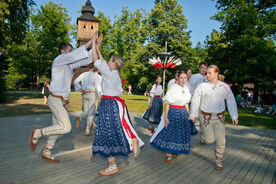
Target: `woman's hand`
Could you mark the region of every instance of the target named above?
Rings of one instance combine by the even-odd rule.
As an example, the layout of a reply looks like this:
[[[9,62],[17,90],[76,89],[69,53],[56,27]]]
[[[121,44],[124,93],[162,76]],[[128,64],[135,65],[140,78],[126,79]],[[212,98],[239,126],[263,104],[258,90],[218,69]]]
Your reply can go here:
[[[167,128],[169,124],[170,123],[168,118],[165,118],[165,127]]]
[[[103,38],[103,34],[101,32],[100,36],[96,39],[96,48],[99,49],[100,49],[102,42]]]
[[[193,118],[189,116],[189,120],[193,121],[191,122],[194,123],[195,123],[195,118]]]

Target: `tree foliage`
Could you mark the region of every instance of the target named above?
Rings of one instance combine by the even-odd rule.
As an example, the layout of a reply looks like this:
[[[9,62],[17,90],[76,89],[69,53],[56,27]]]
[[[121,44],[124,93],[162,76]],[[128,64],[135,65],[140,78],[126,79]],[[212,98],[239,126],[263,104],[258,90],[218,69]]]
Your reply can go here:
[[[137,10],[133,13],[130,12],[123,9],[122,17],[118,21],[118,25],[124,25],[118,33],[125,35],[122,40],[124,41],[118,49],[122,52],[127,61],[126,66],[124,70],[127,75],[127,79],[134,88],[140,88],[147,89],[148,85],[153,83],[157,74],[162,75],[162,72],[154,69],[151,65],[149,65],[147,60],[145,60],[145,56],[155,55],[158,53],[165,51],[165,43],[167,40],[167,51],[173,52],[176,58],[182,57],[184,64],[178,67],[177,69],[182,69],[187,66],[197,65],[197,61],[191,47],[189,32],[186,31],[187,27],[187,21],[183,13],[182,7],[178,4],[177,0],[163,0],[159,1],[155,1],[155,7],[148,13],[143,16],[142,11]],[[167,73],[167,77],[172,79],[174,70],[169,70]]]
[[[272,1],[265,1],[257,0],[253,1],[245,0],[218,0],[216,6],[219,11],[212,18],[222,23],[221,32],[215,31],[211,34],[211,38],[207,42],[207,54],[206,58],[209,63],[217,64],[226,76],[226,80],[232,83],[237,83],[241,85],[248,82],[253,82],[257,89],[265,89],[269,91],[275,90],[276,50],[272,38],[275,42],[275,20],[276,10],[272,8],[273,4]]]
[[[43,75],[50,77],[51,63],[53,59],[59,55],[58,50],[59,45],[63,42],[70,42],[70,34],[73,28],[73,27],[70,23],[71,17],[67,14],[67,10],[60,5],[58,5],[52,2],[48,3],[38,9],[36,14],[32,14],[31,18],[33,27],[32,32],[36,35],[37,39],[35,45],[37,52],[36,60],[38,67],[37,76],[39,77]]]
[[[28,20],[30,13],[30,7],[34,4],[33,0],[1,0],[0,5],[0,49],[5,49],[7,45],[12,44],[12,42],[14,42],[18,44],[21,44],[23,40],[28,29]]]
[[[40,9],[32,10],[32,11],[28,20],[29,27],[24,36],[21,44],[14,42],[7,45],[8,65],[7,75],[10,80],[8,82],[8,87],[13,88],[15,84],[15,81],[19,81],[20,84],[25,87],[29,87],[34,82],[39,83],[39,78],[43,76],[50,79],[51,71],[51,65],[52,61],[58,54],[58,48],[61,42],[70,42],[70,33],[75,29],[70,23],[70,18],[65,8],[50,1],[49,3],[41,6]]]

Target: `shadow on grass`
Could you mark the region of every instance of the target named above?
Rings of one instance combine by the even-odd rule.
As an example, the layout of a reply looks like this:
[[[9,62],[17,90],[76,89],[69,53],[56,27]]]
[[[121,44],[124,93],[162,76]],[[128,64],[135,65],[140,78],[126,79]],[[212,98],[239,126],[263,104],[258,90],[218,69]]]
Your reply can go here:
[[[42,105],[36,104],[20,104],[12,106],[5,105],[1,104],[0,107],[0,118],[4,117],[19,116],[30,115],[34,114],[49,113],[51,112],[47,105],[40,104]]]
[[[18,100],[21,99],[36,99],[40,98],[43,99],[43,95],[41,94],[35,94],[23,93],[25,94],[21,93],[6,93],[6,97],[7,101],[5,102],[6,104],[9,103],[13,103]]]

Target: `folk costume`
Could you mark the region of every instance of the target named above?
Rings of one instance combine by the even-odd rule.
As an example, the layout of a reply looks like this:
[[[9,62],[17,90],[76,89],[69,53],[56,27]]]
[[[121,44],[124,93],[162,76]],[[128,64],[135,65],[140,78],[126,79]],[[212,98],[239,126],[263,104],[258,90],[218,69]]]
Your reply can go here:
[[[59,162],[52,155],[51,151],[54,147],[57,140],[61,135],[71,132],[71,124],[69,116],[67,111],[67,107],[69,102],[68,98],[70,94],[71,90],[71,84],[72,78],[74,74],[73,69],[77,68],[81,66],[87,65],[92,62],[92,49],[88,52],[84,45],[67,54],[62,54],[55,58],[52,64],[51,82],[50,89],[50,94],[48,100],[48,105],[52,112],[52,117],[53,125],[42,129],[33,129],[30,136],[30,145],[33,150],[36,146],[38,139],[43,136],[48,136],[47,143],[43,152],[42,158],[50,162]]]
[[[142,118],[146,120],[151,124],[159,124],[163,110],[163,105],[162,101],[161,96],[163,92],[162,85],[153,84],[152,88],[149,93],[150,93],[150,97],[153,98],[152,103],[152,104],[151,108],[147,109],[143,114]]]
[[[199,73],[192,75],[190,79],[188,80],[186,84],[189,89],[192,96],[193,96],[195,90],[198,86],[199,84],[203,83],[208,82],[207,78],[201,74]],[[202,146],[205,142],[202,136],[202,131],[201,124],[199,123],[200,139],[200,143]]]
[[[225,140],[225,118],[224,114],[225,108],[225,101],[226,99],[228,110],[232,120],[237,119],[238,115],[236,102],[233,94],[230,88],[226,83],[219,81],[217,85],[213,86],[210,82],[208,83],[203,83],[199,85],[194,94],[192,98],[191,109],[190,117],[195,118],[199,116],[199,118],[203,133],[203,138],[206,143],[211,143],[216,142],[215,154],[216,160],[216,167],[222,168],[222,158],[224,154],[226,141]]]
[[[78,91],[82,91],[82,100],[83,112],[76,119],[76,126],[78,129],[81,119],[83,118],[87,118],[86,130],[85,134],[86,136],[90,136],[91,135],[90,130],[93,121],[96,114],[96,109],[98,100],[101,96],[102,91],[101,86],[101,81],[97,74],[91,71],[90,71],[82,73],[78,78],[76,78],[74,82],[75,90]]]
[[[190,123],[188,118],[189,116],[186,109],[191,98],[191,95],[188,88],[185,86],[183,87],[178,84],[173,84],[169,89],[166,94],[164,98],[164,103],[170,105],[168,113],[169,124],[166,129],[165,124],[165,118],[163,114],[162,119],[156,131],[150,140],[152,146],[160,151],[163,151],[168,153],[177,154],[189,154],[190,149],[190,145],[192,130],[192,124]],[[194,132],[195,135],[198,132]]]
[[[208,82],[207,78],[201,74],[199,73],[192,75],[190,79],[188,80],[187,85],[189,88],[191,94],[193,95],[195,90],[198,86],[200,84],[206,82]]]
[[[174,78],[172,79],[168,82],[167,89],[169,89],[172,85],[176,83],[176,79]]]
[[[98,107],[98,118],[94,141],[92,147],[93,155],[98,153],[104,157],[116,156],[118,155],[127,156],[131,153],[133,149],[132,144],[134,138],[137,138],[139,142],[138,145],[141,146],[145,143],[141,140],[138,136],[133,127],[130,120],[126,106],[123,99],[120,98],[123,92],[120,75],[118,70],[110,70],[107,63],[105,61],[97,60],[94,64],[98,69],[102,76],[102,99]]]

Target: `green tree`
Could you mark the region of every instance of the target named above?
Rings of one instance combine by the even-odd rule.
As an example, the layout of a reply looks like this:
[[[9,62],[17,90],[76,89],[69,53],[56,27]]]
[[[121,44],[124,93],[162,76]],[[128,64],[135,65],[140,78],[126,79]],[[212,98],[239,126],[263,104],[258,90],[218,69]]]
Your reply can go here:
[[[217,14],[212,17],[214,19],[222,23],[221,32],[213,32],[207,43],[207,61],[218,65],[226,76],[226,80],[232,83],[237,83],[241,85],[248,82],[254,82],[256,90],[263,89],[270,91],[276,86],[274,85],[276,68],[275,63],[275,59],[276,52],[275,47],[271,38],[275,39],[275,20],[276,10],[272,8],[273,4],[272,1],[268,1],[230,0],[218,0],[216,6],[219,10]]]
[[[35,4],[33,0],[2,0],[0,3],[0,49],[4,49],[8,46],[6,45],[12,44],[12,42],[14,42],[18,44],[21,44],[25,36],[26,32],[28,29],[28,20],[30,13],[30,7]]]
[[[14,43],[19,44],[21,44],[24,39],[26,32],[28,28],[28,20],[30,13],[30,7],[35,3],[31,0],[2,0],[0,3],[0,51],[5,50],[6,50],[8,46]],[[5,91],[6,87],[5,82],[2,78],[2,77],[6,76],[6,68],[8,64],[8,62],[1,61],[0,66],[0,101],[1,103],[5,101]]]
[[[8,87],[13,88],[15,85],[15,81],[19,81],[22,87],[30,87],[35,81],[37,86],[39,86],[40,77],[50,78],[51,66],[52,61],[58,54],[58,48],[61,42],[70,42],[69,34],[75,29],[70,23],[70,18],[67,13],[66,9],[52,2],[40,7],[41,8],[37,10],[33,10],[28,21],[30,26],[28,30],[25,34],[22,40],[22,44],[18,44],[14,42],[7,46],[8,64],[7,76],[11,80],[7,81]]]
[[[144,73],[142,68],[148,65],[144,65],[143,56],[145,50],[143,47],[143,45],[147,39],[147,35],[146,32],[144,19],[145,15],[145,10],[141,9],[136,10],[132,12],[125,7],[123,7],[121,16],[117,18],[114,22],[113,40],[116,52],[114,53],[121,55],[126,60],[125,66],[122,72],[122,77],[127,80],[129,84],[131,84],[134,88],[141,87],[140,85],[143,80],[142,78]]]
[[[104,37],[103,38],[102,46],[101,47],[101,51],[105,60],[108,60],[111,55],[112,54],[116,52],[115,49],[114,36],[113,38],[112,34],[114,31],[114,29],[109,16],[107,18],[104,14],[104,13],[99,11],[98,14],[97,18],[100,22],[99,27],[99,34],[103,33]]]
[[[18,45],[14,43],[12,45],[8,45],[7,49],[8,57],[7,62],[8,60],[8,69],[6,77],[10,79],[7,82],[7,86],[10,88],[15,88],[15,84],[17,80],[18,81],[20,85],[20,87],[25,86],[29,86],[29,83],[33,81],[31,79],[32,74],[35,70],[35,66],[33,63],[32,57],[32,53],[31,53],[26,45]]]
[[[37,78],[37,84],[39,81],[39,77],[44,75],[50,78],[51,66],[52,60],[59,55],[58,50],[59,45],[63,42],[70,42],[70,34],[74,30],[74,26],[69,23],[71,19],[67,12],[66,8],[64,8],[60,5],[58,5],[53,2],[49,2],[49,3],[41,6],[37,11],[37,13],[31,15],[31,19],[33,27],[31,31],[36,35],[37,39],[34,46],[38,52],[35,57],[35,60],[37,68],[36,74]]]
[[[128,61],[132,58],[133,53],[136,52],[137,47],[141,46],[144,43],[146,39],[145,33],[145,29],[143,29],[143,18],[145,10],[141,9],[136,10],[133,12],[130,11],[125,7],[124,6],[121,12],[123,14],[115,20],[114,25],[114,30],[113,35],[115,39],[116,47],[117,52],[122,56]]]
[[[198,64],[198,62],[191,47],[190,37],[188,31],[186,31],[187,27],[187,20],[183,13],[182,6],[178,4],[177,0],[160,0],[155,2],[155,6],[150,13],[145,15],[142,24],[142,30],[145,31],[143,38],[141,42],[143,44],[137,46],[134,53],[131,57],[131,59],[128,67],[129,71],[128,79],[131,78],[134,83],[132,86],[146,89],[149,83],[153,83],[154,79],[157,74],[162,75],[161,71],[155,69],[148,64],[148,60],[144,60],[144,56],[155,55],[160,52],[164,52],[165,48],[165,43],[167,40],[168,50],[169,52],[173,52],[176,58],[181,57],[183,61],[182,65],[177,67],[176,69],[182,69],[186,66],[190,67]],[[169,69],[167,73],[167,78],[172,78],[174,74],[174,70]]]

